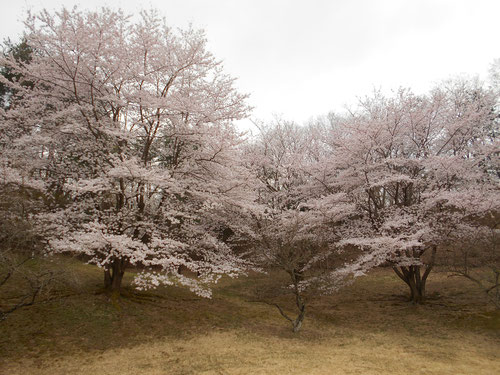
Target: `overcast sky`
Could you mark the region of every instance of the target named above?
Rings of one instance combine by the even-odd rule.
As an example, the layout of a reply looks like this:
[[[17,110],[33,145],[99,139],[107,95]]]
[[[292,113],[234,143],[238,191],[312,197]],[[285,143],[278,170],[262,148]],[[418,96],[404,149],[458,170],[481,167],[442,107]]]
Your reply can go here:
[[[0,38],[17,39],[23,30],[22,20],[27,9],[39,10],[45,7],[50,10],[77,4],[83,8],[95,9],[105,4],[133,12],[145,7],[159,8],[170,25],[183,27],[189,23],[206,30],[211,51],[223,61],[227,72],[239,78],[237,85],[241,91],[251,93],[250,104],[255,107],[252,118],[268,120],[275,114],[302,123],[313,117],[342,109],[345,104],[350,105],[356,102],[356,97],[368,94],[375,88],[390,90],[401,86],[410,87],[417,92],[423,92],[440,80],[461,74],[478,75],[485,80],[489,66],[495,58],[500,58],[500,0],[458,0],[307,0],[249,0],[153,0],[142,2],[127,0],[86,1],[58,0],[2,0],[0,19]]]

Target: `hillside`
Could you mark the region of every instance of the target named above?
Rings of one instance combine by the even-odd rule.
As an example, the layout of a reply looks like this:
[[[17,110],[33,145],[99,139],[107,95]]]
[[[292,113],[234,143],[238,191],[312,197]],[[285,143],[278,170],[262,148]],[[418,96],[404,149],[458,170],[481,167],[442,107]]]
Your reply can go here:
[[[171,287],[148,292],[138,292],[127,286],[122,298],[113,300],[101,291],[101,271],[93,266],[63,259],[68,286],[52,290],[49,298],[15,312],[0,324],[0,373],[6,374],[325,374],[493,374],[500,366],[500,313],[491,310],[472,284],[441,272],[434,273],[429,280],[429,299],[426,305],[416,307],[405,300],[406,290],[390,269],[376,269],[336,295],[315,299],[310,306],[302,331],[296,335],[274,306],[255,301],[255,290],[270,284],[278,275],[253,275],[235,280],[225,279],[215,287],[213,299],[202,299],[181,288]],[[277,300],[290,309],[287,295]]]

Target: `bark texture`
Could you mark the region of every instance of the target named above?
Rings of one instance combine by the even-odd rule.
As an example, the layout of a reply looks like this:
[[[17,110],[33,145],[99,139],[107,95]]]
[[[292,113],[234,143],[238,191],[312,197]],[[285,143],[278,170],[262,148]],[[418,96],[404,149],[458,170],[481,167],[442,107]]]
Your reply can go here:
[[[426,265],[396,266],[392,268],[398,276],[400,278],[407,284],[410,290],[410,301],[415,304],[424,304],[426,297],[426,282],[435,262],[435,256],[437,249],[435,245],[431,249],[432,252],[430,261]]]
[[[113,294],[120,294],[122,283],[123,278],[128,262],[126,259],[116,259],[112,262],[110,267],[104,270],[104,286],[107,291]]]

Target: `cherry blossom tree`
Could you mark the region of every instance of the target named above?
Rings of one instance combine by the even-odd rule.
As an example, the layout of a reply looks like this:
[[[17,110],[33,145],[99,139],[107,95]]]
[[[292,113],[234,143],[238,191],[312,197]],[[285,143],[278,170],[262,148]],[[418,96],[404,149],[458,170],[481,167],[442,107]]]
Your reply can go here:
[[[498,138],[492,137],[494,125],[491,112],[496,98],[475,81],[459,80],[446,82],[426,96],[417,96],[406,90],[401,90],[391,99],[378,93],[362,101],[359,108],[346,116],[337,118],[325,139],[331,150],[330,155],[315,166],[314,179],[327,195],[345,194],[357,210],[357,216],[344,226],[342,243],[371,252],[375,263],[391,262],[396,273],[410,288],[411,300],[420,304],[425,298],[426,281],[434,265],[437,248],[468,226],[476,226],[479,219],[498,211],[500,199],[497,174],[492,171],[498,170]]]
[[[449,247],[444,255],[444,262],[449,268],[453,275],[463,277],[475,284],[496,307],[500,309],[500,244],[499,213],[497,212],[492,215],[484,215],[476,226],[470,224],[463,227],[462,231],[456,231],[452,246]],[[490,139],[498,138],[500,129],[499,125],[500,115],[499,110],[500,98],[500,60],[498,58],[491,64],[489,86],[496,94],[497,101],[492,113],[494,118],[488,131]],[[500,151],[496,151],[486,165],[490,174],[500,177],[500,165],[497,161]]]
[[[499,91],[500,91],[500,58],[498,58],[493,61],[490,66],[489,73],[489,78],[490,84],[494,90]]]
[[[344,202],[342,193],[335,197],[330,197],[328,202],[320,197],[315,197],[315,191],[311,190],[309,171],[311,164],[323,153],[315,138],[315,129],[302,127],[290,122],[278,120],[272,125],[261,125],[259,134],[247,147],[247,157],[248,165],[259,182],[256,188],[258,193],[256,204],[248,209],[247,230],[254,256],[254,262],[271,273],[273,284],[270,290],[257,291],[259,300],[277,307],[281,315],[291,323],[293,331],[297,332],[301,329],[309,301],[318,295],[333,293],[367,271],[372,265],[360,258],[359,252],[352,252],[337,246],[341,234],[335,229],[343,220],[347,220],[354,211],[350,204]],[[292,294],[296,310],[296,317],[291,316],[274,299],[281,294]],[[283,286],[281,278],[274,275],[276,271],[287,273],[287,280]]]
[[[97,12],[62,9],[58,12],[30,14],[26,21],[26,41],[34,52],[30,63],[18,62],[12,55],[1,62],[22,79],[14,82],[3,81],[14,93],[11,108],[3,113],[4,148],[8,151],[4,160],[4,171],[13,171],[31,180],[44,195],[48,211],[38,217],[44,228],[49,251],[79,254],[103,269],[106,288],[119,293],[125,269],[133,264],[145,270],[137,276],[135,282],[139,288],[153,287],[162,283],[182,283],[200,295],[209,296],[211,291],[205,285],[223,274],[236,275],[244,265],[218,237],[217,229],[221,226],[221,212],[243,195],[242,182],[234,165],[241,138],[232,125],[232,121],[247,116],[250,109],[245,103],[246,96],[235,91],[233,78],[224,73],[221,63],[207,50],[204,32],[194,29],[172,30],[155,10],[143,11],[135,19],[123,12],[104,8]],[[197,279],[186,277],[176,272],[181,265],[200,275]],[[33,88],[23,84],[28,79]]]
[[[475,228],[468,226],[459,235],[454,247],[450,249],[446,252],[447,261],[446,263],[452,275],[462,277],[470,281],[477,286],[477,290],[484,294],[491,303],[498,309],[500,308],[500,233],[498,221],[495,223],[490,221],[487,226],[479,226]]]

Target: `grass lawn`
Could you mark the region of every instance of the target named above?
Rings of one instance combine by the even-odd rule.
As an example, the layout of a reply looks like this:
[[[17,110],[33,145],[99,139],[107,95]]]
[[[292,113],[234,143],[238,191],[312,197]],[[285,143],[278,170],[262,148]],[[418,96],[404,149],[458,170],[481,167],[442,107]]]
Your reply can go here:
[[[456,374],[491,375],[500,373],[500,313],[491,309],[482,295],[466,280],[448,277],[445,272],[433,272],[428,283],[429,300],[425,306],[412,306],[405,301],[406,288],[390,269],[375,270],[335,295],[318,298],[309,306],[302,331],[294,335],[290,325],[273,306],[252,301],[255,287],[271,283],[274,276],[254,275],[234,280],[224,279],[215,287],[213,299],[202,299],[181,288],[162,288],[149,292],[138,292],[127,286],[123,297],[113,301],[101,291],[102,272],[95,267],[72,260],[60,260],[72,276],[71,286],[52,291],[54,298],[16,311],[0,324],[0,374],[302,374]],[[291,311],[292,306],[285,295],[279,301]],[[124,282],[130,283],[130,273]]]

